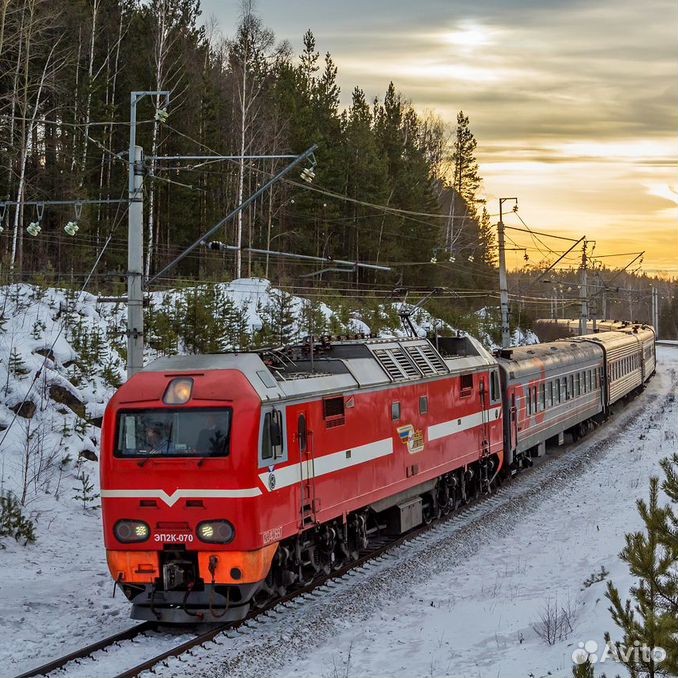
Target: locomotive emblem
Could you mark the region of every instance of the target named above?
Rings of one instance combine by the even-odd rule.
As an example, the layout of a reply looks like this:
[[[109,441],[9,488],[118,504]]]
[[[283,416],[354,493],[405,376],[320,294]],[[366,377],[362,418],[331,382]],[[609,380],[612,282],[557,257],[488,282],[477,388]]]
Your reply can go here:
[[[424,448],[424,435],[423,430],[414,428],[412,424],[400,427],[397,430],[397,431],[402,443],[407,445],[408,451],[411,453],[416,453],[421,452]]]

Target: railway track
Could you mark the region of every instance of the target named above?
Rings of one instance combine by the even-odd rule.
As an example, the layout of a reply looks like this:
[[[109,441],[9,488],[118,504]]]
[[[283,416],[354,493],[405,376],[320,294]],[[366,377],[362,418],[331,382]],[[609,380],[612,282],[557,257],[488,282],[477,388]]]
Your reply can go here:
[[[274,608],[288,605],[339,578],[354,573],[362,567],[402,544],[419,538],[427,532],[465,514],[486,502],[497,497],[497,492],[476,497],[449,514],[398,537],[379,537],[373,540],[357,559],[325,575],[319,577],[311,583],[250,612],[243,620],[234,623],[210,625],[208,629],[118,673],[107,672],[107,678],[133,678],[168,658],[182,654],[213,639],[225,630],[234,631],[265,614]],[[154,633],[167,633],[168,625],[150,621],[144,622],[25,672],[13,678],[36,678],[40,676],[61,675],[82,675],[88,678],[98,678],[105,673],[93,673],[93,664],[82,665],[82,660],[96,660],[95,654],[99,652],[110,654],[117,645],[123,655],[126,649],[121,644],[127,641],[132,643],[140,637]],[[69,671],[68,664],[73,665]]]
[[[419,527],[402,536],[393,538],[380,537],[374,540],[358,559],[324,576],[317,578],[314,582],[249,613],[242,621],[236,623],[211,625],[208,629],[178,643],[172,643],[168,648],[145,659],[122,671],[108,657],[103,671],[96,671],[93,662],[97,661],[96,653],[111,654],[113,648],[117,647],[123,657],[131,654],[127,644],[154,633],[167,633],[167,626],[153,622],[144,622],[21,674],[14,678],[31,678],[50,675],[71,676],[82,676],[86,678],[132,678],[172,657],[177,657],[216,638],[220,634],[227,630],[228,635],[246,633],[248,628],[254,628],[262,618],[273,616],[312,598],[316,589],[331,589],[337,586],[335,582],[347,576],[356,576],[364,569],[378,562],[391,551],[408,542],[425,542],[428,535],[444,528],[449,529],[448,523],[459,521],[459,532],[468,528],[461,519],[470,513],[474,514],[471,522],[475,523],[486,513],[492,513],[505,504],[510,505],[513,498],[502,499],[506,492],[523,484],[538,470],[542,471],[555,464],[565,455],[572,454],[571,445],[567,445],[537,460],[533,468],[526,469],[512,482],[499,488],[491,494],[482,495],[430,524]],[[604,448],[608,442],[604,440],[592,444],[590,448]],[[651,405],[662,399],[655,395],[645,406]],[[628,416],[622,426],[630,425],[634,418]],[[86,666],[81,661],[90,659]],[[485,504],[490,511],[482,510]],[[675,373],[671,378],[675,385]]]

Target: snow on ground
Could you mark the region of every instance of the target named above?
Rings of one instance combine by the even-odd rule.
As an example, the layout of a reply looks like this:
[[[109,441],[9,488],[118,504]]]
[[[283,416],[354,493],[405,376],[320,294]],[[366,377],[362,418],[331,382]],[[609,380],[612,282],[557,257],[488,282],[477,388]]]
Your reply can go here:
[[[243,651],[242,643],[225,639],[201,659],[201,666],[220,676],[227,662],[235,675],[305,675],[321,677],[439,675],[494,676],[570,674],[570,655],[578,640],[601,640],[604,630],[613,631],[600,582],[582,590],[584,580],[604,565],[623,588],[631,582],[617,556],[625,532],[638,524],[633,498],[646,495],[648,475],[658,472],[658,459],[676,449],[675,406],[651,422],[640,418],[574,479],[567,471],[568,457],[559,458],[558,475],[550,491],[534,494],[527,509],[510,499],[498,514],[466,529],[460,517],[450,536],[420,543],[413,553],[401,550],[392,560],[403,567],[392,572],[384,564],[382,578],[367,585],[361,572],[339,585],[354,592],[353,604],[341,607],[343,593],[318,598],[314,615],[301,608],[270,622],[271,644],[249,664],[239,664],[232,658]],[[26,547],[5,536],[0,541],[0,676],[11,676],[128,627],[129,604],[119,592],[115,598],[103,551],[98,500],[97,461],[78,455],[98,450],[98,428],[87,421],[100,416],[113,388],[109,380],[123,375],[123,364],[111,338],[96,347],[96,334],[113,335],[121,329],[121,310],[100,306],[92,295],[82,295],[71,314],[63,315],[73,296],[63,291],[14,286],[0,298],[0,440],[9,432],[0,446],[0,487],[20,494],[26,484],[26,512],[36,520],[37,543]],[[676,347],[659,347],[659,373],[645,393],[604,430],[582,444],[613,437],[623,418],[657,405],[659,396],[675,389]],[[568,603],[575,609],[573,634],[549,648],[532,631],[547,598]],[[227,284],[228,295],[247,308],[250,327],[258,320],[257,310],[271,298],[268,281],[244,280]],[[85,507],[74,499],[82,471],[92,479],[94,500]],[[173,662],[164,675],[201,675],[202,668]],[[14,415],[14,409],[28,398],[36,406],[32,418]],[[26,475],[23,461],[28,444],[32,463]],[[350,331],[370,331],[356,318]],[[89,367],[83,355],[96,356]],[[13,350],[19,359],[10,365]],[[42,356],[53,346],[53,356]]]

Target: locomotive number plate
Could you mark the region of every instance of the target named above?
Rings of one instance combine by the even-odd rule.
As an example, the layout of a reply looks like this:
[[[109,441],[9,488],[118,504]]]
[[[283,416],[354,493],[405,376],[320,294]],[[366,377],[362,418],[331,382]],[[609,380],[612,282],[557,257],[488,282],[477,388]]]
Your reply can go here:
[[[171,543],[189,543],[194,541],[194,536],[191,534],[181,534],[159,533],[154,534],[154,539],[156,542]]]
[[[267,531],[263,533],[263,540],[264,544],[269,544],[282,538],[282,526],[280,526]]]

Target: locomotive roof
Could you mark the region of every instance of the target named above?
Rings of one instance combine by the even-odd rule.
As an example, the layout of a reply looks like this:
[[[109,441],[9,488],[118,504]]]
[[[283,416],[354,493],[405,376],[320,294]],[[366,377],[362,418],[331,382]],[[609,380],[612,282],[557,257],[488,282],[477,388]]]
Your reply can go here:
[[[496,364],[493,357],[475,338],[466,336],[437,338],[437,348],[427,339],[365,339],[327,343],[311,357],[309,346],[299,345],[283,351],[187,355],[161,357],[144,368],[143,372],[192,372],[210,370],[238,370],[244,374],[263,400],[281,399],[383,385],[395,382],[403,383],[472,370]]]

